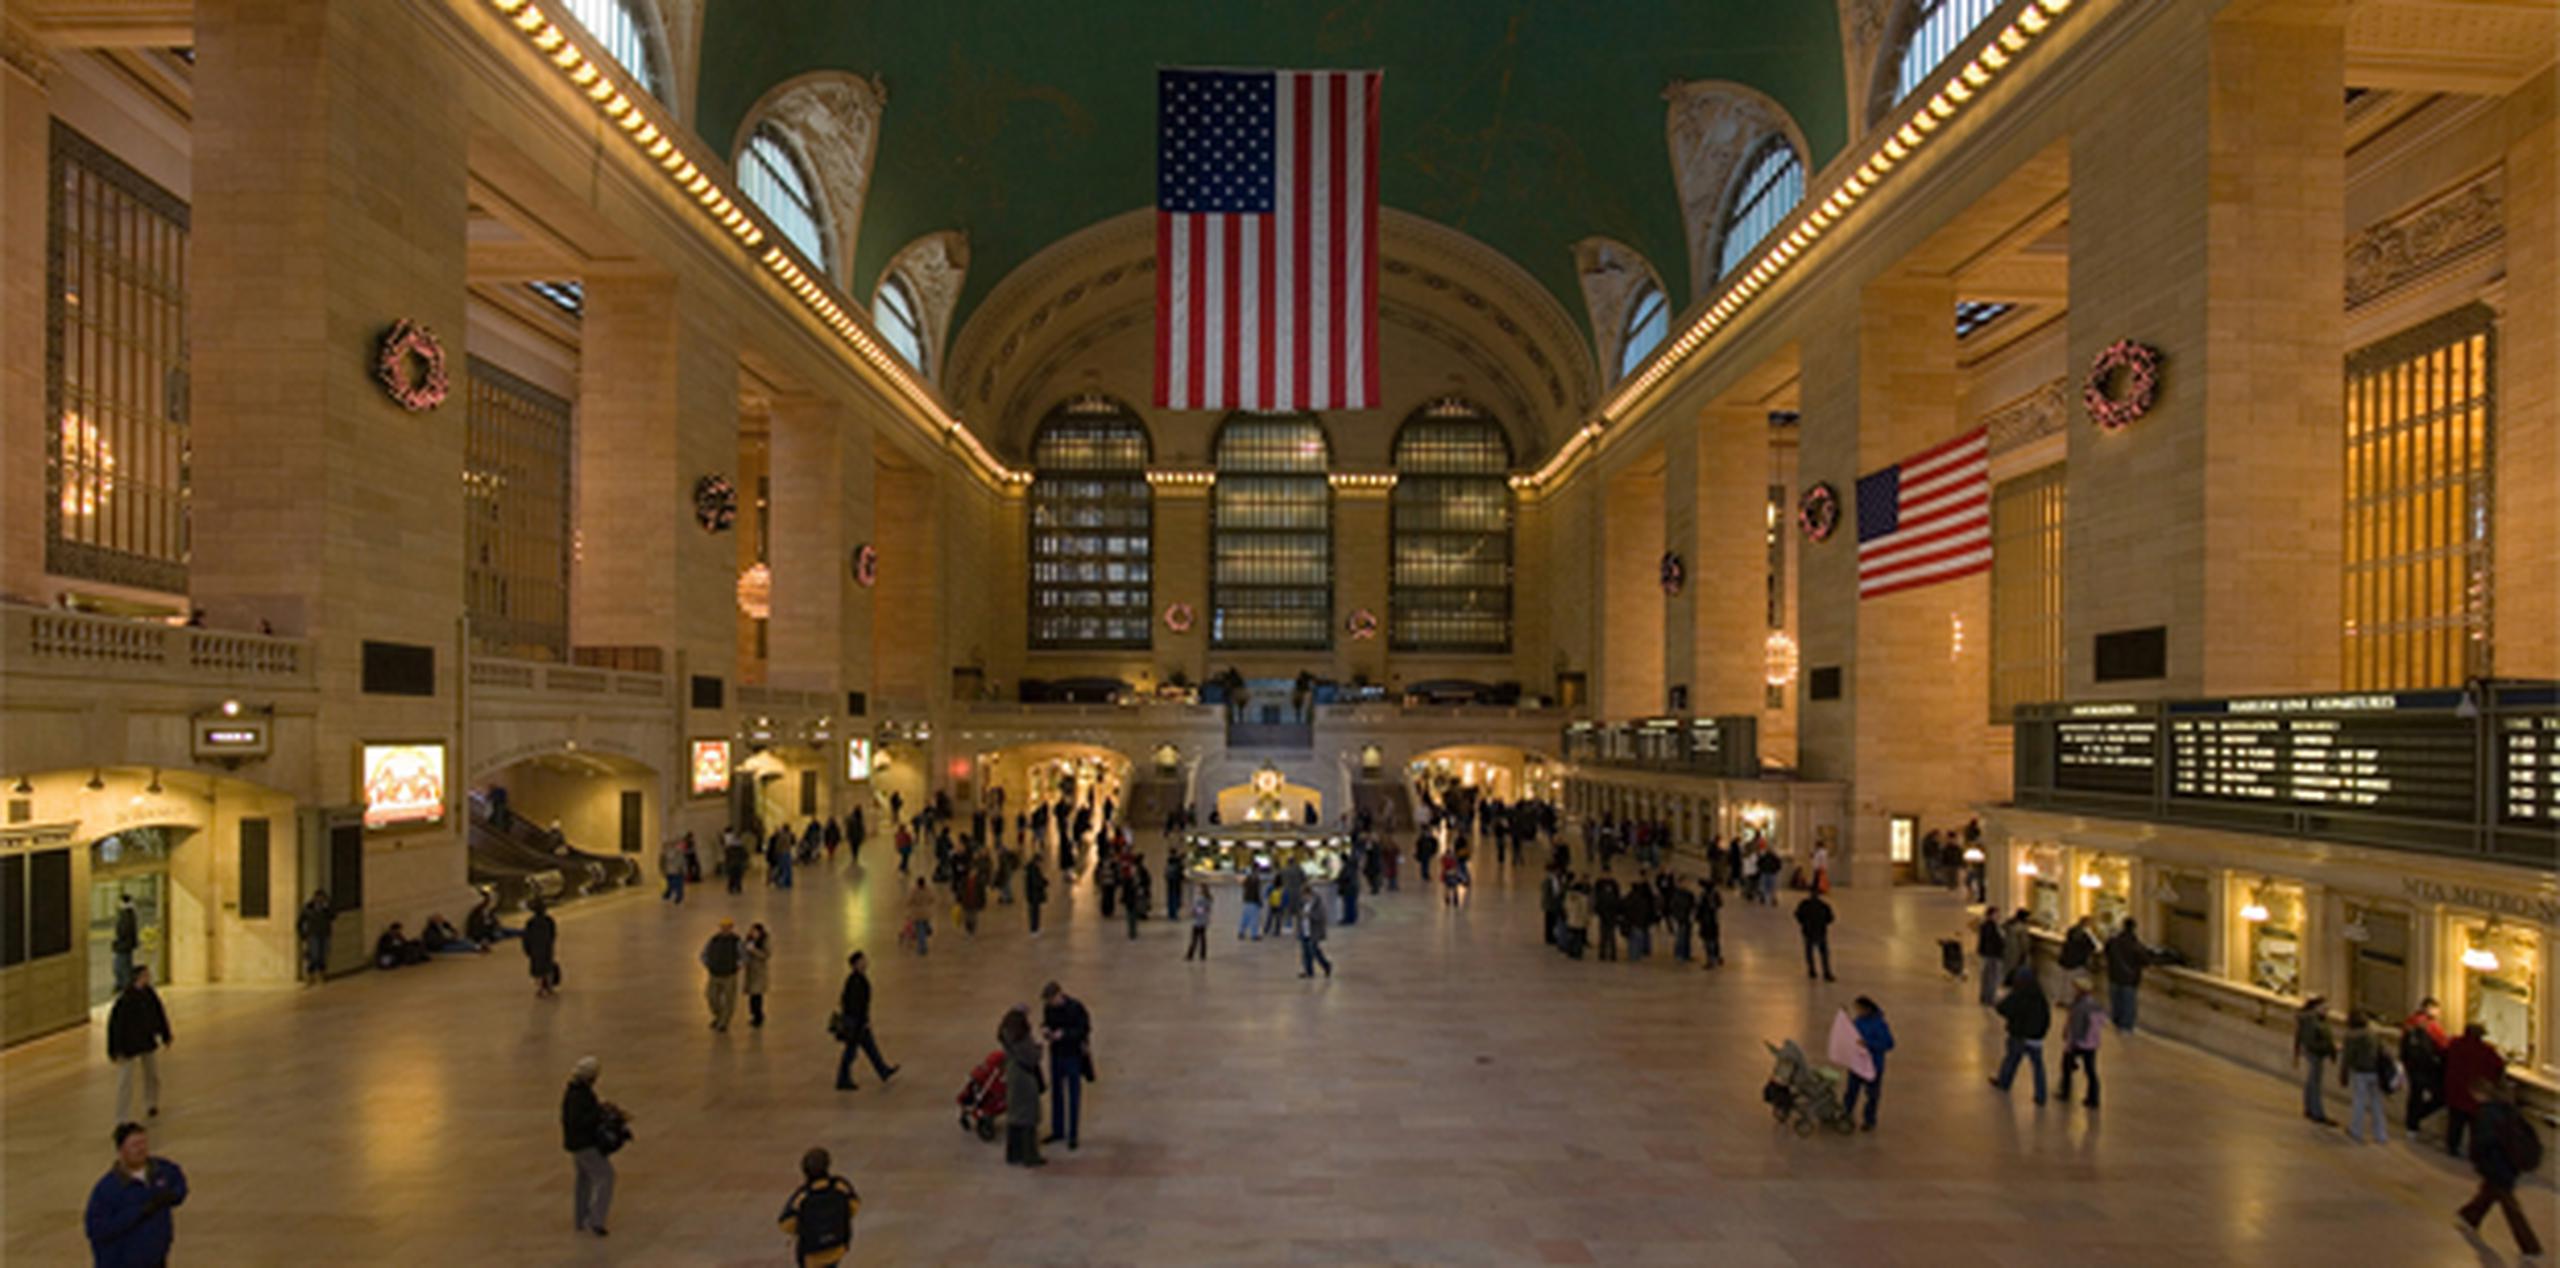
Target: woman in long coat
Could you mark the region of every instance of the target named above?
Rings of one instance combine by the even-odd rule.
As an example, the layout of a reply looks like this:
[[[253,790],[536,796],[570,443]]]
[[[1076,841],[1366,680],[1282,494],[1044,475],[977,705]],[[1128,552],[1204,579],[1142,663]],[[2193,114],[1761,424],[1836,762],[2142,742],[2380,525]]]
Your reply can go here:
[[[1005,1014],[996,1036],[1006,1057],[1005,1086],[1007,1105],[1007,1164],[1037,1167],[1046,1164],[1039,1151],[1040,1103],[1045,1084],[1041,1068],[1041,1047],[1031,1027],[1026,1005],[1016,1005]]]

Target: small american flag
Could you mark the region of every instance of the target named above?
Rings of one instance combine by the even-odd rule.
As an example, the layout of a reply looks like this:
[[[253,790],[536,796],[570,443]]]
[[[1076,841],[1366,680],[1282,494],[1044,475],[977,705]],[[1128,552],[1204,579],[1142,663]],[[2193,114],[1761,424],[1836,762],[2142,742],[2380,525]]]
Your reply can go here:
[[[1369,408],[1377,401],[1376,310],[1378,105],[1382,75],[1375,71],[1239,71],[1168,69],[1159,71],[1156,406],[1177,409],[1237,409],[1272,412]]]
[[[1858,572],[1861,600],[1988,570],[1991,563],[1987,430],[1979,428],[1862,478],[1857,482]]]

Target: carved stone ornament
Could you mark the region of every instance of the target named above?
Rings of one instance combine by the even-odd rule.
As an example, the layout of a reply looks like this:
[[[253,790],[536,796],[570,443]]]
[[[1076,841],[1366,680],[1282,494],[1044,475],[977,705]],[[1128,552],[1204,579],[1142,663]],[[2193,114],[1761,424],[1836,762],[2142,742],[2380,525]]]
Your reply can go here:
[[[2063,431],[2069,417],[2070,403],[2067,379],[2057,377],[2025,395],[1999,406],[1980,420],[1987,431],[1990,451],[1997,454]]]
[[[2345,293],[2347,306],[2355,307],[2468,254],[2503,235],[2503,173],[2495,170],[2437,199],[2367,228],[2348,244],[2345,259]]]
[[[1605,237],[1590,237],[1575,243],[1574,254],[1577,276],[1592,326],[1593,345],[1604,368],[1618,365],[1627,315],[1635,299],[1647,284],[1660,285],[1654,269],[1637,251],[1621,242]]]
[[[887,272],[903,278],[917,301],[924,329],[928,377],[937,378],[952,318],[967,275],[970,257],[968,235],[962,230],[946,230],[922,236],[901,249],[891,260]]]
[[[857,289],[848,275],[874,161],[885,92],[877,80],[831,70],[801,76],[772,91],[750,114],[737,139],[740,151],[758,123],[770,122],[792,139],[811,168],[825,207],[825,229],[831,240],[836,280],[849,291]]]
[[[1714,280],[1726,194],[1739,166],[1762,139],[1787,127],[1782,113],[1760,93],[1725,81],[1674,82],[1665,92],[1669,150],[1689,246],[1693,294],[1703,293]]]
[[[1839,0],[1844,76],[1848,98],[1848,116],[1852,139],[1864,131],[1869,94],[1875,71],[1874,62],[1881,44],[1889,9],[1888,0]]]

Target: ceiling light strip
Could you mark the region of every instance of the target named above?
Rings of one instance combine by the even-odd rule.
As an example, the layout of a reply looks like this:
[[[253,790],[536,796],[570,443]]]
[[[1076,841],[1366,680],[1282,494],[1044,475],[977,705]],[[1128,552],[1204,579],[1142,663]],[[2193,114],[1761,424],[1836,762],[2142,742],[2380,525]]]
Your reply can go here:
[[[1943,72],[1938,88],[1925,98],[1912,94],[1917,106],[1897,129],[1877,128],[1872,149],[1818,203],[1808,196],[1792,226],[1726,287],[1722,295],[1682,332],[1655,351],[1635,375],[1615,388],[1597,416],[1578,431],[1532,474],[1511,477],[1516,488],[1535,490],[1556,481],[1583,454],[1595,448],[1606,430],[1630,416],[1634,404],[1680,367],[1712,336],[1727,326],[1752,301],[1774,284],[1812,244],[1841,225],[1855,208],[1897,168],[1928,145],[1940,127],[1964,111],[1980,92],[2015,70],[2023,53],[2073,7],[2075,0],[2029,0],[2010,21],[1988,36],[1970,59]]]
[[[659,119],[657,103],[628,79],[617,63],[590,44],[573,19],[555,19],[533,0],[486,0],[491,7],[626,139],[640,156],[658,168],[671,187],[695,203],[709,221],[746,249],[764,248],[757,261],[801,302],[802,308],[890,382],[913,408],[910,419],[935,440],[961,448],[986,477],[1000,486],[1029,484],[1031,473],[1006,467],[960,420],[949,414],[902,360],[884,347],[865,320],[850,312],[829,283],[811,276],[777,240],[768,246],[766,230],[743,197],[686,154],[679,124]]]

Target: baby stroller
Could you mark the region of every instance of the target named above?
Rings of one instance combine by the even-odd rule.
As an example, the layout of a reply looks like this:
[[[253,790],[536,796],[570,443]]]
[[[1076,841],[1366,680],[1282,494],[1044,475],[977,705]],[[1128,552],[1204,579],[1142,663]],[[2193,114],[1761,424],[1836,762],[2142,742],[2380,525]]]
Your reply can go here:
[[[992,1141],[996,1136],[1007,1107],[1005,1076],[1006,1054],[999,1051],[991,1053],[976,1066],[964,1088],[956,1099],[960,1107],[959,1122],[963,1130],[973,1130],[982,1141]]]
[[[1798,1044],[1791,1039],[1781,1044],[1764,1044],[1776,1058],[1776,1065],[1762,1095],[1778,1122],[1791,1125],[1798,1136],[1810,1136],[1823,1125],[1845,1135],[1854,1131],[1854,1124],[1844,1105],[1845,1071],[1837,1067],[1812,1063]]]

